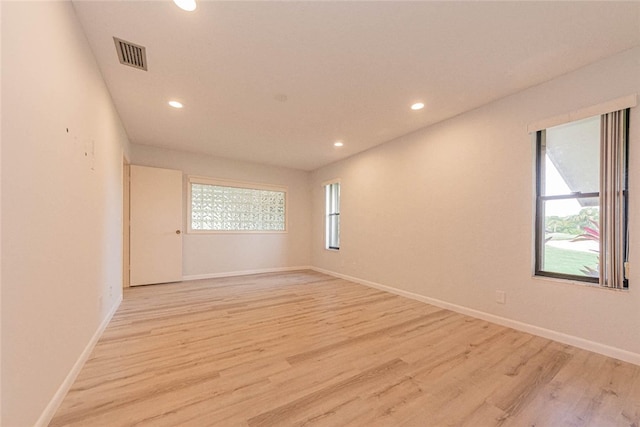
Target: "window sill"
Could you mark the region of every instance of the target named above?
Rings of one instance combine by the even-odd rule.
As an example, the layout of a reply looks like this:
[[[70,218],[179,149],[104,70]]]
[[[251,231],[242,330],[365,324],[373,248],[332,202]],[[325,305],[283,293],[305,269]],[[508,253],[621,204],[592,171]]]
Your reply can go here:
[[[532,275],[533,280],[565,285],[569,286],[578,287],[595,290],[596,291],[629,293],[629,288],[624,289],[608,288],[600,286],[599,284],[568,279],[557,278],[545,276]]]

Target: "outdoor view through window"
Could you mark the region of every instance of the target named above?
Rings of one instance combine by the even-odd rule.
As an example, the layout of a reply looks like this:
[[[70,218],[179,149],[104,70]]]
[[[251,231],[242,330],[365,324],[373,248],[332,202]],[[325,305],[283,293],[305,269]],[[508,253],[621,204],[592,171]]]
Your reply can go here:
[[[546,129],[539,137],[538,202],[539,221],[538,246],[538,271],[573,276],[582,276],[586,281],[598,278],[599,250],[600,123],[600,116],[586,119]]]

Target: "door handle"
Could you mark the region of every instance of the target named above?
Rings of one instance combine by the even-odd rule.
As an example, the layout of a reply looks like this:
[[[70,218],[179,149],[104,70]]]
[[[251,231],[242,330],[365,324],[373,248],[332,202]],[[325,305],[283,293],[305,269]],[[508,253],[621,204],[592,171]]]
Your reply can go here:
[[[181,234],[181,230],[176,230],[176,232],[174,232],[178,235]]]

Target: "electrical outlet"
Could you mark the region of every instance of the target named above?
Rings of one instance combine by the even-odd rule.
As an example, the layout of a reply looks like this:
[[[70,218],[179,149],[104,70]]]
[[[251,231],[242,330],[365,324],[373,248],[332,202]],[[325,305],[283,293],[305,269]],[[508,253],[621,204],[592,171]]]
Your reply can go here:
[[[497,290],[496,293],[496,303],[501,304],[505,304],[506,302],[506,293],[503,291]]]

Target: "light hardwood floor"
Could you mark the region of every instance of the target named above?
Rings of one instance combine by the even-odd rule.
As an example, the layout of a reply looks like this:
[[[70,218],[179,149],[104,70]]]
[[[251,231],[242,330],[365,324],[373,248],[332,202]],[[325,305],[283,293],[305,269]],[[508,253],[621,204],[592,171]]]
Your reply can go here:
[[[50,426],[299,426],[303,425],[336,426],[638,426],[640,422],[640,367],[315,272],[305,271],[207,280],[126,289],[123,302],[52,421]]]

